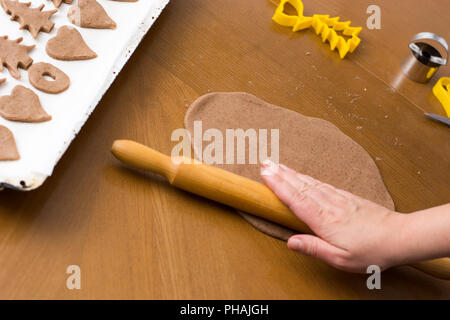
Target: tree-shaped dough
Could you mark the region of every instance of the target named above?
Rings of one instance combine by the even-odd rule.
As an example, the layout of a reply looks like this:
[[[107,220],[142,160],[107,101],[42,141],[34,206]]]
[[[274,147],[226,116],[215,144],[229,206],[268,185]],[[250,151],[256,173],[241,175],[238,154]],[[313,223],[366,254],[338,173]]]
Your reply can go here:
[[[8,36],[0,37],[0,71],[3,71],[3,67],[7,67],[11,76],[17,79],[21,78],[18,68],[28,69],[34,61],[29,57],[28,52],[34,48],[34,45],[30,46],[19,45],[22,42],[23,38],[19,38],[15,40],[8,40]]]
[[[56,8],[59,8],[63,2],[67,4],[72,4],[73,2],[73,0],[52,0],[53,3]]]
[[[34,38],[37,38],[39,32],[41,31],[49,33],[53,29],[54,23],[49,18],[58,11],[56,9],[49,11],[41,11],[46,5],[42,5],[36,8],[31,8],[31,2],[26,3],[22,3],[18,1],[12,0],[1,0],[1,4],[6,13],[11,15],[11,20],[19,22],[21,24],[20,29],[27,29],[31,33]]]

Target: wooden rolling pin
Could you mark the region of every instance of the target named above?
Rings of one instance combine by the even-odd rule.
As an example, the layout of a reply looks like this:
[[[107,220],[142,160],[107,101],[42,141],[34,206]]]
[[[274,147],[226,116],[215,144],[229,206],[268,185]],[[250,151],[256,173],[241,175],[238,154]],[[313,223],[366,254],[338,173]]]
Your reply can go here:
[[[189,159],[177,158],[173,162],[171,158],[145,146],[132,141],[120,140],[113,142],[112,153],[117,159],[131,166],[147,171],[165,176],[171,185],[184,190],[207,198],[287,227],[291,229],[305,233],[312,233],[308,226],[299,220],[276,196],[266,185],[221,169],[216,167],[193,161]],[[450,280],[450,258],[444,258],[430,261],[426,261],[410,265],[415,268],[440,279]]]

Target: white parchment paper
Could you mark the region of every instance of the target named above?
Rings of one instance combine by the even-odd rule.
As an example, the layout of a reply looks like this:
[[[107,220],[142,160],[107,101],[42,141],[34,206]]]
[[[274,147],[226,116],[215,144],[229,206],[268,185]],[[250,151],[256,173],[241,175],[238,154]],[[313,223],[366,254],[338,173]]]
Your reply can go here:
[[[64,25],[72,25],[67,18],[67,12],[70,6],[63,3],[51,20],[56,24],[51,33],[40,33],[37,39],[33,39],[28,31],[19,29],[19,23],[11,21],[9,16],[0,7],[0,36],[8,35],[10,39],[24,38],[22,44],[27,45],[35,44],[36,48],[29,53],[34,62],[49,62],[64,71],[71,78],[71,86],[67,91],[55,95],[43,93],[32,87],[28,80],[27,70],[20,70],[22,79],[16,80],[10,76],[6,68],[0,74],[0,78],[7,78],[7,83],[0,87],[0,95],[9,95],[14,87],[19,84],[32,89],[39,96],[42,106],[53,118],[49,123],[31,124],[7,121],[0,116],[0,125],[6,126],[13,132],[21,157],[20,161],[0,162],[0,185],[26,190],[31,190],[40,186],[52,173],[55,166],[72,141],[141,40],[169,1],[170,0],[140,0],[136,2],[122,2],[107,0],[97,0],[117,24],[117,30],[102,30],[77,28],[90,48],[99,55],[96,59],[84,61],[60,61],[50,58],[45,51],[46,42],[56,35],[57,29]],[[53,2],[45,0],[31,0],[33,8],[45,3],[44,11],[54,9]]]

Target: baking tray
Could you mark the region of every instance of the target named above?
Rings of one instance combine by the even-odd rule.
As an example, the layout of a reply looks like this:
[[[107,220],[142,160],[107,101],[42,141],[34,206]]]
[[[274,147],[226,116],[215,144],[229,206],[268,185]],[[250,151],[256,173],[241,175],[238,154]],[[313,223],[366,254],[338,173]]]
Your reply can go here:
[[[7,162],[0,161],[0,188],[6,187],[24,191],[39,188],[52,173],[55,166],[71,143],[140,42],[170,0],[140,0],[136,2],[122,2],[106,0],[98,0],[118,26],[115,30],[101,30],[78,28],[87,44],[99,55],[96,59],[84,61],[60,61],[50,58],[45,51],[45,46],[48,40],[56,35],[58,28],[64,25],[72,25],[67,18],[67,11],[71,6],[63,3],[56,14],[50,19],[56,24],[51,33],[40,33],[37,39],[33,39],[28,31],[19,29],[19,24],[10,20],[10,16],[0,7],[0,36],[7,35],[12,39],[23,37],[23,45],[37,45],[29,54],[35,62],[49,62],[64,71],[71,78],[71,85],[68,90],[60,94],[53,95],[40,92],[29,84],[27,71],[20,69],[22,79],[16,80],[11,77],[7,69],[0,73],[0,78],[7,78],[7,83],[0,87],[0,96],[9,95],[14,87],[19,84],[31,89],[39,96],[43,108],[54,118],[47,123],[31,124],[7,121],[0,116],[0,125],[6,126],[13,132],[21,158],[17,161]],[[55,9],[51,1],[31,0],[33,8],[45,3],[45,10]],[[31,2],[26,0],[20,2]]]

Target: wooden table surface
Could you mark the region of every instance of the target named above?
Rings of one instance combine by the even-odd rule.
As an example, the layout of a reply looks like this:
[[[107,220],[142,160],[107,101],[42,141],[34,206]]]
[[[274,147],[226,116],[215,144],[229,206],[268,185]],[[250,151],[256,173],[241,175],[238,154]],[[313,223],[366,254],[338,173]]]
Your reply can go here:
[[[366,275],[349,274],[335,270],[316,260],[289,252],[284,243],[259,233],[228,208],[171,188],[163,179],[130,170],[119,164],[108,152],[112,143],[117,138],[133,139],[169,154],[175,143],[169,141],[172,131],[183,126],[183,116],[188,105],[201,95],[211,91],[246,91],[277,105],[332,122],[366,149],[376,161],[399,211],[408,212],[450,202],[449,129],[425,119],[422,110],[444,114],[431,92],[432,84],[424,85],[402,79],[399,68],[413,33],[431,30],[450,40],[448,21],[450,9],[446,0],[424,1],[377,1],[382,13],[382,30],[363,29],[361,46],[343,61],[311,31],[293,32],[270,21],[275,7],[267,0],[172,0],[130,60],[44,186],[34,192],[22,193],[7,190],[0,193],[0,298],[123,298],[180,299],[265,298],[269,299],[354,298],[450,298],[450,283],[434,279],[406,266],[390,270],[382,274],[382,290],[370,291],[366,288]],[[374,1],[304,0],[306,16],[318,13],[335,15],[365,27],[367,7]],[[67,290],[66,285],[66,267],[78,264],[81,268],[82,290]],[[449,67],[440,70],[438,76],[450,75]]]

